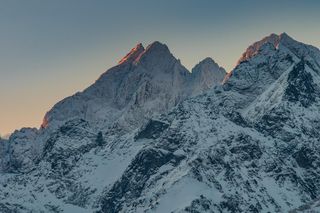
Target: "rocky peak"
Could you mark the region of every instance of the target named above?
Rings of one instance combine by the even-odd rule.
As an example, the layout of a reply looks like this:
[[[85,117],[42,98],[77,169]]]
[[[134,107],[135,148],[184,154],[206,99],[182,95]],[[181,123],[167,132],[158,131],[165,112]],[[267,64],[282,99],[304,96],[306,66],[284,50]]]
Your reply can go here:
[[[166,45],[161,43],[157,41],[155,41],[146,48],[145,50],[135,61],[136,64],[145,67],[146,70],[158,70],[159,69],[163,71],[167,71],[168,69],[172,69],[173,65],[179,61],[171,54],[171,53],[169,49]]]
[[[203,67],[213,66],[217,67],[217,65],[212,58],[208,57],[206,58],[201,61],[196,65],[195,66],[192,70],[193,73],[196,72]]]
[[[132,48],[130,52],[118,62],[118,64],[129,63],[130,63],[137,59],[144,50],[145,50],[142,44],[140,43],[139,43],[133,48]]]
[[[158,41],[155,41],[153,42],[149,45],[147,46],[146,51],[147,52],[155,52],[170,53],[169,48],[167,47],[168,46]]]
[[[303,44],[295,40],[286,33],[284,32],[280,34],[279,35],[279,41],[278,43],[284,44],[289,47],[292,45],[298,44],[296,43]]]
[[[281,44],[285,46],[289,49],[290,49],[294,46],[296,46],[299,42],[296,41],[287,34],[286,33],[282,33],[278,35],[273,33],[273,34],[263,38],[263,39],[254,43],[248,47],[246,51],[242,54],[241,58],[238,61],[238,65],[242,62],[246,61],[258,54],[259,52],[268,50],[268,49],[272,51],[278,49],[280,45]]]
[[[275,47],[279,42],[279,36],[275,34],[272,34],[268,36],[263,38],[262,40],[256,42],[249,46],[246,50],[242,55],[238,61],[238,64],[251,58],[257,54],[258,54],[259,51],[261,47],[265,45],[266,43],[270,43],[271,44]]]
[[[286,40],[294,40],[285,32],[282,33],[278,35],[280,36],[277,37],[279,37],[281,41]]]
[[[212,58],[208,57],[201,61],[192,69],[192,73],[195,74],[199,74],[203,72],[218,72],[217,74],[223,73],[224,76],[226,73],[226,71],[215,62]]]
[[[212,58],[208,57],[198,63],[192,70],[193,88],[193,94],[199,94],[204,91],[222,83],[223,80],[226,74],[226,73],[225,69],[219,66]]]
[[[313,52],[311,46],[296,41],[285,33],[279,34],[281,35],[272,34],[249,46],[240,59],[237,66],[232,71],[224,80],[224,84],[227,88],[234,87],[232,88],[238,90],[244,93],[250,93],[253,98],[252,94],[261,94],[267,86],[269,86],[282,75],[282,73],[307,56],[310,58],[316,58],[318,54]]]
[[[208,57],[201,61],[193,68],[192,69],[192,74],[195,76],[200,76],[204,75],[205,78],[207,75],[211,75],[216,77],[216,80],[220,82],[220,84],[227,73],[225,69],[224,68],[219,66],[212,58]]]

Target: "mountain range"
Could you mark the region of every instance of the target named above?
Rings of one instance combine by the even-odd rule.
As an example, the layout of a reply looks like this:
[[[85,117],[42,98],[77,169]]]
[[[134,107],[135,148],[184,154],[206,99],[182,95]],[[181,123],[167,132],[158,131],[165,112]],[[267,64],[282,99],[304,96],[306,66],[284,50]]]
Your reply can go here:
[[[139,43],[115,66],[103,73],[94,84],[83,91],[66,98],[58,103],[45,115],[40,128],[24,128],[13,133],[9,139],[0,141],[0,212],[7,212],[162,212],[320,212],[320,132],[320,49],[297,41],[283,33],[279,35],[272,34],[249,46],[240,58],[235,68],[229,74],[211,58],[206,58],[197,64],[190,73],[171,53],[165,44],[156,41],[145,48]]]

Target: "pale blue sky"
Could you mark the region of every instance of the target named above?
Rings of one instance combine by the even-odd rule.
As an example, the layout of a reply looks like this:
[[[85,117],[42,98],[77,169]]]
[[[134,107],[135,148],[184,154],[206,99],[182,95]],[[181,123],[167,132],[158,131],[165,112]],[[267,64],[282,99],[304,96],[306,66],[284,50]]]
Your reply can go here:
[[[116,0],[112,1],[104,0],[0,0],[0,75],[0,96],[1,100],[0,111],[0,134],[7,133],[24,126],[39,126],[44,113],[51,108],[54,103],[61,99],[87,87],[103,72],[112,66],[137,43],[141,42],[145,45],[156,40],[166,43],[176,57],[181,59],[182,63],[189,69],[203,58],[210,56],[228,71],[232,69],[237,60],[249,44],[273,32],[278,33],[285,32],[300,41],[320,47],[320,0],[270,0],[266,1],[250,0],[235,1],[227,0],[220,1],[210,0]]]

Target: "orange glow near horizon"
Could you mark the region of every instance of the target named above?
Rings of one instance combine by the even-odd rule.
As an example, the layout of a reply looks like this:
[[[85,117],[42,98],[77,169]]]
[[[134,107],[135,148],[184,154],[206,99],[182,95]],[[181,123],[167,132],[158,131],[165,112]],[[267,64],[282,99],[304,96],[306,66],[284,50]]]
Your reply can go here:
[[[154,41],[158,41],[167,45],[174,56],[189,70],[206,57],[210,57],[227,71],[232,70],[240,56],[250,44],[272,33],[278,34],[284,32],[298,41],[320,47],[320,29],[316,24],[316,20],[320,20],[320,1],[308,0],[296,1],[288,6],[288,1],[250,1],[246,2],[234,1],[204,1],[200,3],[196,1],[128,1],[82,1],[73,0],[69,1],[5,1],[1,3],[0,24],[1,28],[0,39],[0,135],[4,135],[22,127],[39,127],[45,114],[57,102],[91,85],[106,70],[129,59],[123,57],[140,41],[146,46]]]

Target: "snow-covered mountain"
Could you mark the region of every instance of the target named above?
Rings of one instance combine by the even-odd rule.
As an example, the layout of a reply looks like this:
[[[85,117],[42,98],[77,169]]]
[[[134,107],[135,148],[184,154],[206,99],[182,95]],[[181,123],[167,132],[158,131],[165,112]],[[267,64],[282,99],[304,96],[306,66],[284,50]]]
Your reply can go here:
[[[46,128],[59,126],[69,120],[76,118],[81,118],[104,129],[118,124],[118,128],[127,129],[134,129],[144,123],[147,119],[156,114],[165,113],[179,102],[192,95],[196,95],[222,82],[226,72],[211,60],[208,58],[195,67],[195,74],[189,72],[170,52],[167,46],[158,42],[154,42],[145,49],[140,43],[134,48],[120,61],[118,65],[105,72],[94,84],[84,91],[61,101],[57,104],[46,114],[42,126]],[[206,82],[201,81],[202,78],[206,78]]]
[[[178,103],[191,96],[197,95],[210,88],[221,83],[226,73],[213,60],[208,58],[195,67],[195,73],[189,72],[170,52],[167,46],[158,42],[154,42],[145,49],[141,44],[136,45],[124,58],[119,61],[118,65],[108,70],[92,85],[86,89],[57,103],[45,116],[40,130],[36,133],[38,137],[34,137],[34,130],[23,129],[14,133],[8,143],[10,144],[7,149],[11,150],[9,155],[1,158],[6,158],[4,167],[11,171],[11,166],[17,169],[17,166],[26,168],[18,168],[21,170],[31,168],[28,164],[38,160],[45,145],[45,141],[49,140],[52,134],[68,121],[83,119],[97,130],[108,133],[121,135],[134,130],[147,122],[150,118],[167,112]],[[206,79],[204,84],[200,79]],[[23,142],[18,138],[23,137]]]
[[[320,181],[320,52],[317,48],[298,42],[284,33],[279,35],[273,34],[251,45],[240,58],[238,64],[228,75],[211,59],[202,60],[190,73],[170,53],[165,45],[155,42],[145,49],[139,44],[115,67],[106,72],[89,88],[60,102],[47,113],[41,130],[25,129],[25,133],[16,132],[9,140],[9,145],[18,139],[23,144],[34,137],[31,143],[41,147],[40,153],[37,148],[33,158],[26,158],[23,168],[0,174],[0,211],[7,212],[207,212],[315,212],[319,209]],[[17,154],[31,153],[29,147],[24,144]]]

